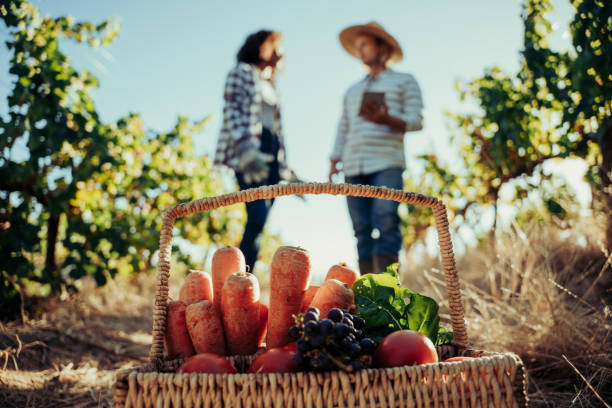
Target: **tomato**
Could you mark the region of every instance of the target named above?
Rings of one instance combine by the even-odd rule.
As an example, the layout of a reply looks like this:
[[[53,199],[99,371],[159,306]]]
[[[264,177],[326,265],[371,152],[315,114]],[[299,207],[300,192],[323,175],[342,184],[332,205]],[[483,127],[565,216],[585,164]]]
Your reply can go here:
[[[452,357],[445,360],[442,362],[457,362],[471,360],[475,357],[461,356],[455,356],[457,357]],[[467,374],[465,372],[461,372],[460,375],[461,381],[466,381]],[[485,379],[485,373],[481,371],[481,377],[484,381]],[[447,381],[449,376],[447,375],[443,375],[444,382],[445,381]],[[470,388],[468,384],[466,387],[469,392]]]
[[[284,350],[290,351],[297,352],[297,342],[291,342],[282,347],[283,351]]]
[[[294,358],[296,351],[292,351],[284,348],[273,348],[263,353],[254,359],[249,368],[248,373],[272,373],[295,372],[301,371],[301,368],[295,363]]]
[[[214,353],[201,353],[190,357],[181,365],[177,371],[177,373],[237,373],[236,370],[228,360]]]
[[[445,360],[442,362],[452,362],[463,361],[473,359],[473,357],[463,356],[455,356],[457,357],[452,357]]]
[[[438,362],[438,358],[436,350],[431,340],[423,334],[410,330],[401,330],[388,334],[382,341],[376,350],[373,356],[373,363],[374,367],[393,367],[407,365],[434,363]]]

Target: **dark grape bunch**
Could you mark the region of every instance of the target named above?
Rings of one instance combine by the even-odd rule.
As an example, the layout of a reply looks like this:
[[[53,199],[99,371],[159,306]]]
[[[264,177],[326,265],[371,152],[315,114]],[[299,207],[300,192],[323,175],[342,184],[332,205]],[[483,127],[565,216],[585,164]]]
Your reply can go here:
[[[360,317],[344,311],[338,308],[334,308],[329,311],[327,318],[321,319],[319,310],[315,307],[310,307],[306,312],[295,317],[295,325],[290,328],[288,333],[291,338],[297,340],[295,362],[300,366],[318,372],[340,369],[350,372],[369,367],[371,363],[371,355],[377,346],[374,341],[364,336],[365,321]]]

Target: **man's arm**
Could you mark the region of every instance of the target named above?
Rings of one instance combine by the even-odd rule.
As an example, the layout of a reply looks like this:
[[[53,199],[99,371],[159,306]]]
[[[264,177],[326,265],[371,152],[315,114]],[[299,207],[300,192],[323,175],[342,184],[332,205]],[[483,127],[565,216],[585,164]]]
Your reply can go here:
[[[406,123],[406,127],[405,131],[417,131],[423,129],[423,104],[421,91],[418,84],[412,75],[406,73],[406,77],[401,86],[401,100],[402,110],[399,116]]]

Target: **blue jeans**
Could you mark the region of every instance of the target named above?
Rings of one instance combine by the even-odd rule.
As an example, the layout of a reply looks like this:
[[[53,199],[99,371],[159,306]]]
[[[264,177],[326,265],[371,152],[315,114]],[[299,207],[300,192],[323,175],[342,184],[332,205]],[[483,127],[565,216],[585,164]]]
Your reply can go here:
[[[360,260],[371,260],[375,256],[392,254],[397,255],[401,247],[402,239],[399,224],[398,207],[399,203],[395,201],[369,198],[365,197],[355,197],[347,196],[347,203],[357,242],[358,255]],[[402,168],[389,168],[370,174],[344,177],[347,183],[389,187],[395,189],[403,189]],[[375,239],[372,235],[375,228],[379,233]]]
[[[247,220],[240,246],[240,250],[244,253],[246,265],[249,265],[249,271],[253,272],[254,265],[257,260],[260,246],[260,240],[268,215],[273,203],[274,199],[261,199],[246,203]],[[280,179],[279,171],[278,154],[279,147],[278,142],[278,137],[264,127],[261,138],[261,151],[265,153],[272,154],[275,158],[273,162],[269,163],[270,171],[268,179],[258,183],[248,184],[245,182],[243,173],[236,172],[236,176],[240,190],[268,185],[277,184]]]

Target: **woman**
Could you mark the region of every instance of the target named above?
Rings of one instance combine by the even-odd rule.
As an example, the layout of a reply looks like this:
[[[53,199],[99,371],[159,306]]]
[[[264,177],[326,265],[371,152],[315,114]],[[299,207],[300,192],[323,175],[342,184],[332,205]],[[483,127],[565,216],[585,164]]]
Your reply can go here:
[[[295,175],[287,167],[280,118],[280,104],[274,81],[275,76],[282,54],[280,46],[282,35],[276,31],[261,30],[248,36],[237,54],[237,65],[229,71],[225,84],[223,120],[214,162],[234,169],[240,190],[278,183],[281,179],[294,181]],[[259,240],[273,201],[269,199],[246,203],[247,221],[240,248],[251,271],[257,259],[259,248]]]

